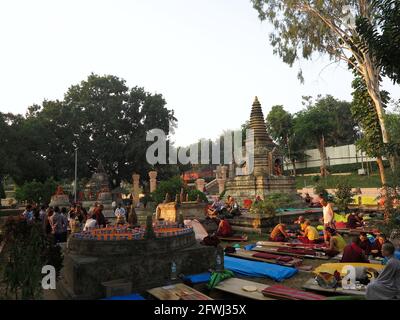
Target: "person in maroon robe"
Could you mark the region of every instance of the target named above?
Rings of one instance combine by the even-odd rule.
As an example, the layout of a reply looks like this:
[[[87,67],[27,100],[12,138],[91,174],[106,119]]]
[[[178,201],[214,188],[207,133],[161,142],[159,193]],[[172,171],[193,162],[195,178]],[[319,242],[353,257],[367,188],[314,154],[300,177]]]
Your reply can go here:
[[[362,250],[364,250],[365,254],[368,256],[370,255],[372,247],[372,245],[367,236],[367,233],[363,232],[361,232],[359,237],[360,241],[359,245]]]
[[[364,251],[360,248],[359,243],[360,245],[360,240],[358,236],[354,236],[352,240],[352,243],[347,245],[344,249],[343,254],[341,261],[342,263],[353,262],[365,263],[369,263],[369,261],[365,255]]]
[[[233,231],[228,221],[223,217],[222,217],[219,224],[218,229],[216,233],[217,236],[225,237],[229,237],[233,235]]]
[[[358,217],[358,212],[352,212],[348,217],[346,227],[350,229],[355,229],[362,226]]]
[[[377,236],[374,243],[371,246],[371,255],[374,257],[383,257],[382,254],[382,248],[383,244],[389,242],[387,239],[386,235],[382,233]]]

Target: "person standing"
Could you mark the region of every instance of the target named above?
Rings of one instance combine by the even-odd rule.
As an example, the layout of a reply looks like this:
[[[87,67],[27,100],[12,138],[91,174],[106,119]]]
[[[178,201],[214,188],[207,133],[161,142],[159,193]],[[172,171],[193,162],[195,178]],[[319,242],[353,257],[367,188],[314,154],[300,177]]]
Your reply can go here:
[[[66,218],[65,220],[58,206],[54,208],[54,213],[49,219],[50,224],[56,243],[63,242],[63,234],[65,231],[65,225],[63,224],[68,224],[68,222]]]
[[[33,212],[32,205],[28,204],[25,209],[23,213],[22,214],[22,215],[28,222],[33,220]]]
[[[88,231],[98,226],[97,221],[95,215],[96,214],[89,214],[84,226],[83,231]]]
[[[329,241],[329,233],[325,231],[327,230],[325,229],[330,228],[335,229],[334,220],[334,214],[333,209],[331,205],[325,198],[323,195],[320,195],[320,203],[323,209],[323,214],[324,234],[324,241],[327,242]]]

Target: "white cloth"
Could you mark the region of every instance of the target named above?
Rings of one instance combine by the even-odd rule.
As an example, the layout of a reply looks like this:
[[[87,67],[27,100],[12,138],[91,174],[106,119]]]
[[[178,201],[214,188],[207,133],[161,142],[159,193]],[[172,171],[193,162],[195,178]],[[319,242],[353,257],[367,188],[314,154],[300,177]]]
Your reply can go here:
[[[333,222],[334,215],[333,210],[330,203],[329,203],[325,206],[323,206],[323,223],[325,224],[329,224]]]
[[[125,209],[121,207],[122,208],[117,208],[115,211],[115,216],[118,217],[125,217],[126,213]]]
[[[87,231],[96,227],[97,226],[97,222],[96,219],[90,218],[86,221],[83,231]]]

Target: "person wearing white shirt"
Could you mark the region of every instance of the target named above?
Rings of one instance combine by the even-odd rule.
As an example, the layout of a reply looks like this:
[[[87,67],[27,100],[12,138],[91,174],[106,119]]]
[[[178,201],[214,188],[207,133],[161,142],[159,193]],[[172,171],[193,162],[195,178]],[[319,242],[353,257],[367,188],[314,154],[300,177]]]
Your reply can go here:
[[[324,240],[326,241],[330,240],[328,239],[328,235],[325,231],[325,230],[327,227],[335,229],[334,218],[334,214],[333,209],[330,203],[322,196],[320,196],[320,203],[322,206],[323,210],[323,214],[324,234]]]
[[[118,204],[118,206],[115,211],[115,215],[117,219],[117,224],[125,224],[126,216],[126,210],[120,205],[122,204]]]
[[[94,216],[95,215],[90,215],[88,219],[86,220],[85,227],[84,225],[83,231],[88,231],[96,227],[97,227],[97,221]]]

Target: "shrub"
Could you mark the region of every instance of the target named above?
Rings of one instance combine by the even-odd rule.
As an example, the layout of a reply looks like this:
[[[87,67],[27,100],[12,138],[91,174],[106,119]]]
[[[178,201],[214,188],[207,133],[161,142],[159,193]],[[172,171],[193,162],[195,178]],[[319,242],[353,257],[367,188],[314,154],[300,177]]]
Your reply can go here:
[[[21,186],[16,187],[16,199],[19,201],[24,201],[40,203],[49,203],[52,195],[55,193],[58,183],[51,178],[45,181],[44,183],[34,180],[30,182],[26,182]]]
[[[354,201],[353,196],[356,194],[352,192],[352,188],[348,183],[346,180],[345,182],[339,183],[336,188],[337,188],[336,192],[335,193],[335,198],[334,202],[337,207],[339,211],[343,211],[347,212],[349,204],[353,203]]]
[[[268,216],[269,217],[274,217],[276,213],[277,206],[270,200],[262,200],[264,201],[253,202],[253,203],[250,209],[250,213],[253,214],[263,214]]]
[[[199,195],[200,200],[203,202],[208,202],[207,196],[202,192],[196,189],[192,189],[188,191],[189,202],[190,201],[196,201]]]
[[[62,266],[62,259],[61,248],[48,238],[44,234],[41,223],[29,223],[24,219],[20,217],[9,217],[4,227],[4,238],[6,242],[5,250],[5,254],[7,258],[2,277],[6,287],[6,293],[11,292],[16,299],[33,299],[40,298],[42,293],[41,281],[43,276],[41,270],[44,265],[51,265],[55,267],[58,277]]]
[[[170,195],[172,201],[174,199],[176,194],[180,194],[182,188],[186,189],[183,182],[179,176],[176,176],[169,179],[170,180],[161,181],[157,187],[157,188],[151,195],[151,196],[157,204],[161,203],[164,201],[166,193]]]

